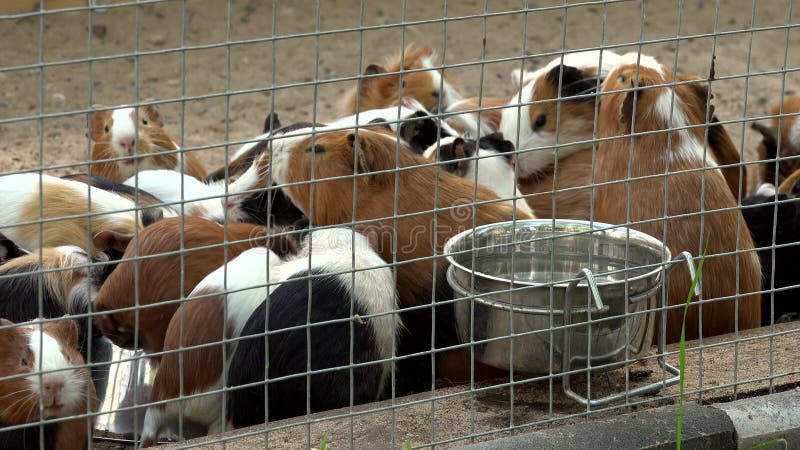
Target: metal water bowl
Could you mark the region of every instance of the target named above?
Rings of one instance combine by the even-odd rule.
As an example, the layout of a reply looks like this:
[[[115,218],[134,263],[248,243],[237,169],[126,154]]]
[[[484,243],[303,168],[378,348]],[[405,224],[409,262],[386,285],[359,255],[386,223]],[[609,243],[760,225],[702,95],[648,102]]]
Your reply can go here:
[[[473,343],[475,360],[495,367],[535,374],[559,373],[599,366],[603,371],[626,364],[645,356],[653,342],[655,317],[665,277],[680,259],[690,265],[690,275],[695,274],[691,256],[685,252],[673,261],[669,249],[657,239],[629,228],[594,222],[566,220],[526,220],[487,225],[463,232],[450,239],[443,248],[449,262],[447,278],[457,297],[465,298],[455,303],[456,321],[462,343]],[[564,376],[565,392],[580,402],[601,404],[616,400],[620,395],[598,401],[586,399],[570,391],[568,372]],[[645,387],[641,393],[653,391],[677,381],[677,377]],[[659,358],[665,369],[674,375],[679,372]]]

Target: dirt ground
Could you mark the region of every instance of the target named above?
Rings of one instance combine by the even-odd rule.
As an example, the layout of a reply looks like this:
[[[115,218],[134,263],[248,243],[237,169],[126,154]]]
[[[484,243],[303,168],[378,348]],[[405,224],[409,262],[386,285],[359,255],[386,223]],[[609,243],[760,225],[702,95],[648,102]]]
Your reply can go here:
[[[195,147],[209,168],[222,163],[227,146],[259,135],[265,114],[274,109],[284,123],[325,120],[337,117],[337,102],[356,81],[339,79],[358,76],[369,63],[379,63],[411,42],[435,47],[443,63],[463,65],[446,71],[466,95],[511,95],[509,73],[523,64],[530,69],[551,60],[554,52],[606,45],[618,52],[642,50],[681,72],[707,76],[714,53],[716,81],[712,85],[717,115],[724,121],[736,122],[725,127],[751,161],[758,137],[744,120],[767,115],[769,106],[784,94],[800,93],[800,30],[786,27],[799,22],[800,0],[730,0],[706,1],[653,0],[646,2],[583,2],[565,8],[563,0],[512,1],[378,0],[331,0],[279,2],[275,12],[271,2],[252,0],[184,0],[112,8],[101,12],[82,11],[21,18],[0,18],[0,172],[43,166],[58,174],[81,171],[90,152],[85,111],[93,104],[117,105],[148,98],[168,102],[161,106],[167,130],[184,147]]]
[[[717,115],[724,121],[763,116],[782,93],[793,94],[800,84],[800,30],[786,30],[800,12],[800,3],[794,1],[794,19],[790,18],[787,1],[720,0],[718,10],[712,2],[688,1],[680,11],[678,1],[629,2],[561,7],[562,1],[537,1],[529,4],[543,10],[521,12],[527,2],[506,0],[476,1],[409,0],[405,3],[388,0],[362,2],[356,0],[279,2],[275,12],[270,2],[247,0],[218,1],[188,0],[119,7],[93,13],[82,11],[0,21],[0,167],[6,170],[79,163],[89,155],[85,110],[92,104],[116,105],[147,98],[170,102],[162,105],[167,131],[186,147],[200,147],[201,158],[210,166],[223,162],[226,143],[246,140],[258,134],[266,113],[274,108],[284,122],[337,117],[337,102],[354,81],[337,79],[356,76],[366,66],[400,50],[403,43],[427,44],[438,50],[444,64],[465,64],[446,71],[467,95],[510,95],[509,72],[522,64],[532,68],[554,57],[535,55],[568,49],[625,45],[616,51],[634,51],[643,40],[642,50],[685,73],[708,75],[713,53],[717,54],[714,90]],[[749,160],[758,138],[741,122],[726,126],[736,142],[742,144]],[[83,171],[83,167],[70,167],[56,173]]]

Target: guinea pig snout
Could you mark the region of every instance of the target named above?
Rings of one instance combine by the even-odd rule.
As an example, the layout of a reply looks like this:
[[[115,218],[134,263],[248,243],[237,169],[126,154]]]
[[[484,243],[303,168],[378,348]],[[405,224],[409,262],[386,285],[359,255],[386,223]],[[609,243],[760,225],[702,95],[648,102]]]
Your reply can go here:
[[[58,373],[43,375],[42,384],[42,396],[44,407],[58,407],[63,406],[61,401],[61,393],[64,388],[65,380],[64,375]]]
[[[116,139],[116,143],[120,152],[120,156],[133,156],[134,150],[136,144],[136,140],[135,136],[131,135],[132,136],[122,136]]]

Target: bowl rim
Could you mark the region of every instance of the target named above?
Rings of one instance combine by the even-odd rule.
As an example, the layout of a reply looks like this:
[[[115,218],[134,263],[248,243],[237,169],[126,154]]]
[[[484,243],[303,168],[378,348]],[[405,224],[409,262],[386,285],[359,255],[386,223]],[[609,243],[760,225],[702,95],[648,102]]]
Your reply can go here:
[[[594,221],[566,219],[522,219],[488,224],[468,229],[457,234],[448,239],[443,248],[443,252],[449,264],[456,269],[483,279],[505,283],[515,286],[546,287],[565,288],[574,281],[574,276],[565,281],[553,282],[536,282],[512,280],[491,275],[473,269],[469,269],[455,260],[453,256],[468,250],[453,251],[453,247],[466,236],[477,233],[482,230],[512,225],[516,228],[523,224],[560,226],[575,225],[585,227],[586,231],[575,233],[582,234],[587,232],[620,230],[617,232],[630,233],[630,239],[635,238],[653,246],[661,248],[664,252],[662,261],[656,267],[644,273],[619,280],[607,280],[597,281],[597,286],[607,286],[628,283],[651,277],[665,269],[667,264],[672,260],[671,251],[664,243],[648,234],[623,225],[617,225]],[[577,284],[586,284],[585,278]]]

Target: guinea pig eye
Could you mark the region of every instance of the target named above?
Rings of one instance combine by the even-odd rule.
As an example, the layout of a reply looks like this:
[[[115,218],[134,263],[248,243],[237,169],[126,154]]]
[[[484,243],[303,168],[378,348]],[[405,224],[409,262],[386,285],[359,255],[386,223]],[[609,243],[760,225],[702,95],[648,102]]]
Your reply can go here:
[[[306,149],[305,151],[310,153],[311,152],[315,153],[316,154],[321,154],[325,152],[325,148],[319,145],[315,145],[312,149],[312,147]]]
[[[104,128],[105,132],[108,133],[109,131],[109,127],[107,124]]]
[[[432,97],[435,98],[439,98],[440,95],[439,92],[434,91],[434,92],[431,93]]]
[[[146,118],[144,118],[143,117],[142,122],[144,125],[148,125],[148,122]]]
[[[22,358],[20,362],[22,366],[28,366],[28,362],[26,358]]]
[[[547,119],[547,115],[542,114],[537,117],[534,123],[534,129],[538,129],[542,127],[546,124]]]

